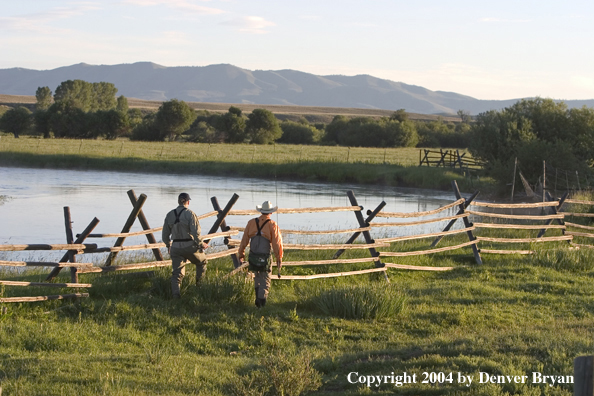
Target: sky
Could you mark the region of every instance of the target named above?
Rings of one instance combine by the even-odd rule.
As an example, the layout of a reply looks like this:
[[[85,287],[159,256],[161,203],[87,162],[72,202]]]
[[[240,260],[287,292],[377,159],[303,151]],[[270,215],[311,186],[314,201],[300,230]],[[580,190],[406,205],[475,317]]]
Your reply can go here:
[[[368,75],[419,86],[435,91],[450,91],[480,99],[512,99],[537,96],[556,99],[594,99],[594,1],[471,0],[364,0],[116,0],[94,1],[39,0],[0,0],[0,69],[17,67],[44,70],[80,63],[112,65],[148,61],[165,66],[202,66],[225,63],[250,70],[272,70],[291,69],[321,75]]]

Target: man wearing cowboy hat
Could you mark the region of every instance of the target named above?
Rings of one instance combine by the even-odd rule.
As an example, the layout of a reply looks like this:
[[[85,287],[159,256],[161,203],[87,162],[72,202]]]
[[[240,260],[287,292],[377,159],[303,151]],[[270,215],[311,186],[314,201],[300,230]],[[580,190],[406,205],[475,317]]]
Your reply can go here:
[[[248,256],[249,270],[254,272],[254,280],[256,297],[255,304],[258,308],[265,306],[271,282],[271,265],[270,260],[271,248],[275,255],[279,279],[282,266],[283,250],[283,246],[282,237],[278,225],[270,218],[270,214],[276,211],[278,207],[273,207],[271,201],[266,201],[261,205],[257,205],[256,208],[262,215],[260,217],[252,219],[246,225],[238,253],[238,257],[243,263],[246,246],[250,244],[250,251]]]
[[[196,265],[196,284],[198,284],[206,271],[207,260],[204,251],[208,246],[202,239],[200,235],[201,229],[197,216],[193,211],[189,209],[190,197],[188,193],[181,193],[178,197],[178,207],[170,211],[166,216],[163,227],[162,234],[162,240],[166,244],[172,260],[172,270],[171,285],[173,298],[181,298],[180,286],[185,274],[185,264],[187,260]]]

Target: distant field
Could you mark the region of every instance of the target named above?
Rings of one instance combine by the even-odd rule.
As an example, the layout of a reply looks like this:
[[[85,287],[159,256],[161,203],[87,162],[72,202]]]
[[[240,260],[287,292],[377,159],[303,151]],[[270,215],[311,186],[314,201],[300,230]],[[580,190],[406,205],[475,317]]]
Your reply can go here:
[[[191,107],[197,110],[207,110],[213,112],[226,112],[230,106],[235,106],[240,108],[243,112],[249,113],[257,108],[264,108],[272,112],[280,118],[283,119],[303,116],[311,122],[322,122],[326,123],[330,122],[335,115],[375,117],[389,117],[395,110],[366,109],[350,108],[303,106],[241,104],[187,102]],[[0,94],[0,105],[6,105],[13,106],[16,104],[35,105],[36,101],[35,96],[13,95],[4,95]],[[158,109],[162,102],[128,98],[129,108],[137,108],[149,110]],[[409,118],[417,120],[436,120],[441,116],[409,113]],[[449,121],[456,122],[461,120],[457,117],[453,117],[443,116],[442,119]]]
[[[202,161],[279,164],[305,161],[347,163],[389,164],[407,166],[419,165],[419,148],[367,148],[332,146],[280,145],[216,144],[177,142],[139,142],[125,139],[113,141],[103,140],[47,139],[21,137],[16,140],[7,134],[0,141],[0,151],[13,151],[41,155],[46,154],[69,155],[73,154],[99,158],[130,158],[165,161]]]
[[[182,143],[174,142],[135,142],[127,140],[106,141],[102,140],[47,139],[33,137],[23,137],[16,139],[9,135],[3,135],[0,140],[0,166],[18,166],[67,169],[90,169],[155,173],[171,173],[224,175],[324,182],[390,185],[404,187],[417,187],[449,190],[451,181],[458,180],[463,191],[468,191],[476,187],[477,180],[470,179],[448,168],[419,167],[419,148],[355,148],[331,146],[217,144]],[[482,177],[480,183],[489,183],[488,179]]]

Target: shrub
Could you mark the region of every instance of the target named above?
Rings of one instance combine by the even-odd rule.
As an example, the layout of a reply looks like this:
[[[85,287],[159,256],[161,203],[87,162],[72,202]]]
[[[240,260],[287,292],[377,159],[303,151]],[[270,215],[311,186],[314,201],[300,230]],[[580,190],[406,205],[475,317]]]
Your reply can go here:
[[[165,135],[157,126],[155,121],[156,113],[151,113],[144,117],[141,123],[134,128],[132,132],[131,140],[144,141],[164,141]]]
[[[194,124],[184,135],[187,141],[201,143],[223,143],[225,139],[224,134],[220,133],[213,127],[203,120],[199,122]]]
[[[282,131],[278,122],[273,113],[265,109],[254,109],[248,117],[245,130],[250,139],[251,143],[260,144],[271,144],[282,136]]]
[[[281,123],[281,128],[283,132],[282,137],[278,140],[280,143],[295,144],[312,144],[318,142],[321,137],[321,132],[316,128],[308,124],[294,122],[292,121],[285,121]]]

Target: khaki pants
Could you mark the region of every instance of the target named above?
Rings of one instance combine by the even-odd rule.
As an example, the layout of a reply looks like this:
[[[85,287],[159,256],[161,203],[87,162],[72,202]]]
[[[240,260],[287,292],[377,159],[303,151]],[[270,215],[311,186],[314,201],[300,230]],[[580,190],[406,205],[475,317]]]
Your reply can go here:
[[[256,295],[256,299],[261,300],[266,300],[268,295],[271,284],[271,271],[258,271],[254,273],[254,282]]]
[[[180,290],[180,286],[185,274],[185,270],[186,260],[187,260],[196,265],[196,283],[199,283],[207,268],[207,263],[206,256],[203,252],[199,252],[197,246],[191,241],[186,242],[174,242],[171,247],[170,254],[172,261],[172,274],[171,281],[172,295],[177,298],[181,295]]]

